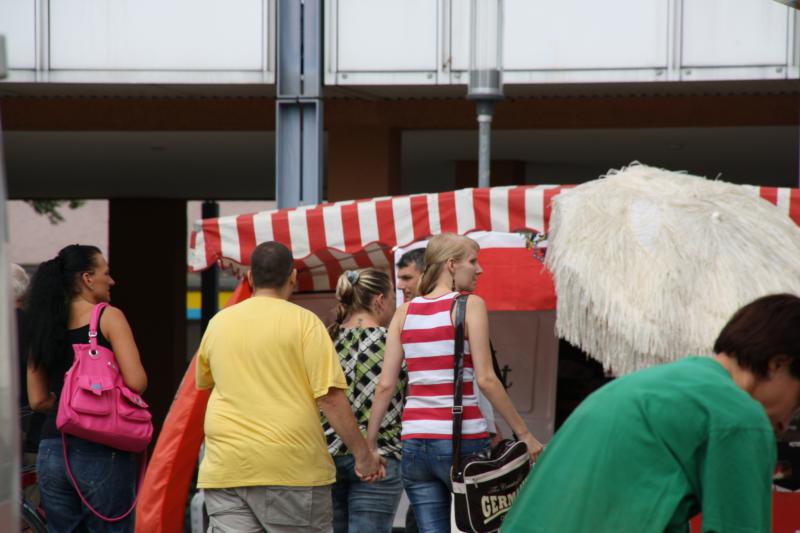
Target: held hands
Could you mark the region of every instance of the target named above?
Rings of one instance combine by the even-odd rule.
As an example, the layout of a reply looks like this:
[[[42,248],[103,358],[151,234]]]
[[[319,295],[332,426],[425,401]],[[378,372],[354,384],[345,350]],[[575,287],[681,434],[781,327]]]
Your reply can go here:
[[[363,481],[370,483],[383,479],[386,475],[385,468],[386,460],[378,454],[377,450],[367,450],[363,457],[356,457],[355,471],[358,477]]]
[[[527,432],[523,435],[519,435],[518,439],[526,443],[531,460],[531,461],[535,462],[538,458],[541,453],[544,449],[544,447],[531,433]]]

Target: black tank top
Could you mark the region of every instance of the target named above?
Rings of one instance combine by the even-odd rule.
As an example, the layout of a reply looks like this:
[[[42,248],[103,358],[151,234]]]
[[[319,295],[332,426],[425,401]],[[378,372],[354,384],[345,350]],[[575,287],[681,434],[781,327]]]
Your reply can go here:
[[[51,392],[55,393],[55,402],[53,408],[47,412],[45,420],[42,428],[41,439],[54,438],[61,438],[61,434],[56,427],[56,420],[61,390],[62,390],[64,382],[64,376],[71,366],[74,358],[74,353],[72,349],[73,344],[89,344],[89,324],[86,325],[79,328],[68,330],[67,339],[69,346],[61,358],[62,368],[54,372],[49,384]],[[99,326],[100,320],[105,311],[105,307],[101,312],[98,321],[98,335],[97,340],[99,345],[111,350],[112,348],[110,343],[104,336]]]

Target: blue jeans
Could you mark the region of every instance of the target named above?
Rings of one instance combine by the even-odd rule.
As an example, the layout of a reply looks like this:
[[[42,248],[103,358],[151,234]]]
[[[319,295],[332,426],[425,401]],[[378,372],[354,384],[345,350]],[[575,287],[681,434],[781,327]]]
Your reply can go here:
[[[450,533],[451,484],[450,473],[452,462],[452,441],[443,439],[409,439],[403,441],[402,460],[402,473],[403,483],[414,512],[420,533]],[[489,439],[462,439],[461,453],[462,457],[481,451],[489,446]]]
[[[135,485],[138,473],[138,462],[135,455],[75,437],[67,437],[67,448],[71,471],[86,500],[100,513],[108,517],[117,517],[129,509],[135,498]],[[133,513],[121,521],[105,522],[96,516],[83,504],[66,471],[61,438],[40,441],[37,465],[40,491],[50,533],[91,532],[132,533],[134,524]]]
[[[352,456],[334,457],[337,472],[336,481],[332,489],[333,507],[333,527],[335,533],[358,533],[363,532],[390,533],[403,488],[400,475],[400,463],[397,459],[386,457],[386,476],[383,480],[371,484],[363,482],[356,475],[354,469],[355,462]]]

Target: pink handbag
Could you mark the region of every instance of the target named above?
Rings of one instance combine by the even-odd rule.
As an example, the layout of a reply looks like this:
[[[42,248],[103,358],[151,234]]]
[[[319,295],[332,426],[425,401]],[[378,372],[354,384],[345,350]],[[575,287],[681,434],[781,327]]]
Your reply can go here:
[[[59,403],[56,422],[57,427],[62,433],[63,454],[68,475],[84,504],[98,517],[109,522],[121,521],[132,512],[138,500],[138,493],[130,507],[124,514],[113,518],[102,515],[92,507],[81,492],[70,468],[67,450],[66,434],[126,451],[144,453],[141,465],[138,485],[141,486],[146,466],[146,448],[152,438],[153,429],[150,412],[147,405],[138,394],[125,385],[113,352],[97,344],[99,313],[109,304],[101,303],[94,306],[89,328],[89,344],[73,344],[74,357],[73,366],[66,372]]]
[[[152,418],[147,405],[138,394],[125,385],[114,354],[111,350],[97,344],[97,333],[100,311],[109,304],[101,303],[94,306],[89,328],[89,344],[73,344],[74,360],[72,367],[66,373],[59,403],[56,424],[61,432],[125,451],[142,452],[151,441],[153,432]]]

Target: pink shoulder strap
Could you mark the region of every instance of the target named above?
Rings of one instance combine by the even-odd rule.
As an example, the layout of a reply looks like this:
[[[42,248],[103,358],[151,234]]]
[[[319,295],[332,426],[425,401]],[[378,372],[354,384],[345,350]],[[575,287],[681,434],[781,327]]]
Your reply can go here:
[[[91,349],[96,350],[97,348],[97,342],[99,319],[101,312],[104,308],[108,306],[108,303],[104,302],[100,302],[94,306],[89,326],[89,342],[91,346]]]
[[[68,476],[81,500],[89,509],[94,514],[101,519],[107,522],[117,522],[122,520],[132,513],[135,508],[138,501],[140,489],[143,483],[147,462],[147,451],[145,448],[141,461],[138,482],[136,489],[136,494],[132,504],[126,512],[116,517],[108,517],[98,512],[87,500],[80,490],[77,482],[74,477],[70,467],[67,449],[66,436],[62,431],[62,445],[63,455]]]

